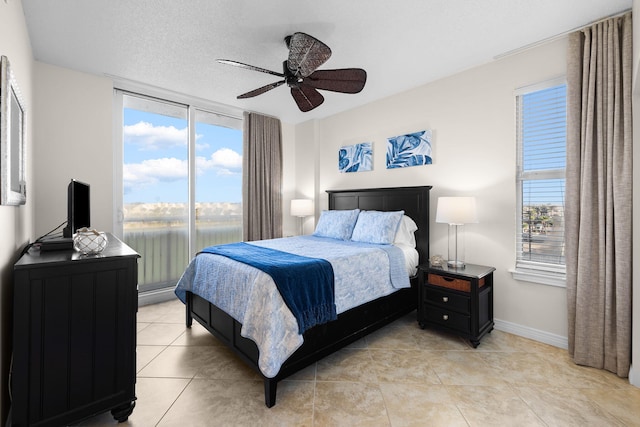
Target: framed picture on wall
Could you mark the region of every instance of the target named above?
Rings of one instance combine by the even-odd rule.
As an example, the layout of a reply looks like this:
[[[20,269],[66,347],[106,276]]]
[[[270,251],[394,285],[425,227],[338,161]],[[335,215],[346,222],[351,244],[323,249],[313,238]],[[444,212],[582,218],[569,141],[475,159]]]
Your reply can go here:
[[[372,143],[368,142],[340,147],[338,155],[338,166],[340,172],[355,172],[370,171],[373,169],[372,156],[373,149],[372,148]]]
[[[432,134],[431,130],[425,130],[421,131],[387,138],[387,150],[386,161],[387,169],[391,169],[432,164],[432,151],[431,140]]]
[[[6,56],[0,57],[1,64],[0,87],[0,205],[20,205],[26,203],[25,142],[25,105],[15,78],[13,74]]]

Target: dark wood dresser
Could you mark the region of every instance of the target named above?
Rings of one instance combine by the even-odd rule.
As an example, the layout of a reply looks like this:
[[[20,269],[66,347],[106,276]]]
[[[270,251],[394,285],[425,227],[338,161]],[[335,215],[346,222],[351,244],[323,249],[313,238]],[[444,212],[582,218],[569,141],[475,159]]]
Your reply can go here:
[[[118,422],[126,420],[135,406],[137,285],[137,264],[138,254],[115,237],[108,234],[108,245],[100,254],[84,256],[73,250],[42,252],[32,249],[20,258],[14,266],[13,368],[11,376],[12,424],[16,426],[64,426],[109,409]]]
[[[490,332],[494,328],[493,313],[493,272],[496,268],[478,265],[468,264],[463,268],[452,268],[445,265],[436,267],[428,265],[419,265],[419,293],[418,320],[420,327],[433,326],[462,336],[469,339],[474,348],[479,345],[481,337]]]

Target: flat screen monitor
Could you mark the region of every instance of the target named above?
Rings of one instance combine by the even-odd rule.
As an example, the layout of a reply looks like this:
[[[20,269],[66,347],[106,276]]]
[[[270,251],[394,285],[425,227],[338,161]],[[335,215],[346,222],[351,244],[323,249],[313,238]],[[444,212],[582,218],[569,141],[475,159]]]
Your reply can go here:
[[[88,184],[72,179],[68,187],[68,194],[67,198],[68,206],[67,227],[63,228],[63,237],[72,237],[75,232],[80,228],[86,227],[90,227],[90,188]]]

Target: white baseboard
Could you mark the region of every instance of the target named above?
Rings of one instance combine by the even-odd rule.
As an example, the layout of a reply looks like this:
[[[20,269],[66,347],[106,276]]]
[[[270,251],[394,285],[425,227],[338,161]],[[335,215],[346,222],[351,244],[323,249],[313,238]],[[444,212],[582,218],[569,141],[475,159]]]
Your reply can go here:
[[[558,335],[528,327],[494,318],[495,329],[513,334],[551,345],[561,348],[566,349],[568,348],[568,338]]]
[[[174,288],[172,287],[151,291],[139,293],[138,298],[138,305],[142,306],[159,303],[171,300],[177,298],[174,292]]]
[[[638,369],[634,370],[634,366],[632,365],[631,364],[628,376],[629,382],[630,384],[640,388],[640,373]]]

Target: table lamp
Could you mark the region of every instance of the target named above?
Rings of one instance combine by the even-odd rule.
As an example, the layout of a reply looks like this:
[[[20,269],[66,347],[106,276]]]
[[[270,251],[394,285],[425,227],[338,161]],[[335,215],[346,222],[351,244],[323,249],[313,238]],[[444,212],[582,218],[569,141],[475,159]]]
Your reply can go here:
[[[302,218],[312,215],[314,210],[313,200],[309,199],[291,199],[291,205],[290,212],[292,216],[297,216],[298,218],[300,235],[304,234],[303,233],[302,226]]]

